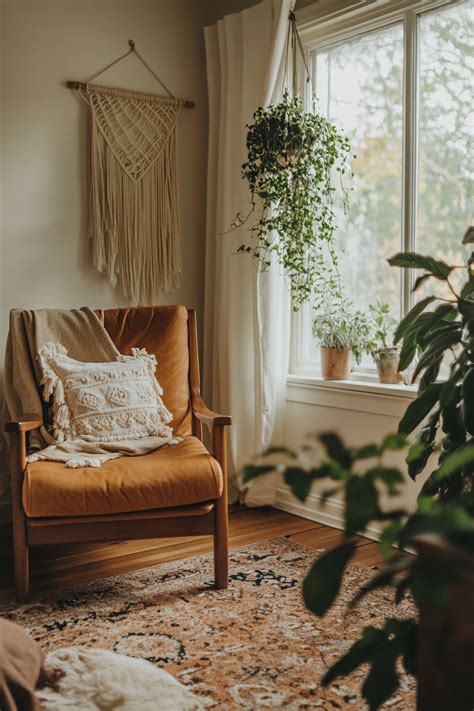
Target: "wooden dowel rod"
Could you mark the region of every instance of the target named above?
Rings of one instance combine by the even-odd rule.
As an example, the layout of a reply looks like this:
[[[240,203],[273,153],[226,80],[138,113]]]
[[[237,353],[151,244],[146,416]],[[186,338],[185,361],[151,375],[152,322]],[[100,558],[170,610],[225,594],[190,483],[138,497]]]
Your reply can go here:
[[[67,80],[66,83],[67,88],[78,90],[87,90],[87,84],[83,82],[71,80]],[[188,100],[183,100],[184,104],[184,107],[189,108],[195,108],[195,102]]]

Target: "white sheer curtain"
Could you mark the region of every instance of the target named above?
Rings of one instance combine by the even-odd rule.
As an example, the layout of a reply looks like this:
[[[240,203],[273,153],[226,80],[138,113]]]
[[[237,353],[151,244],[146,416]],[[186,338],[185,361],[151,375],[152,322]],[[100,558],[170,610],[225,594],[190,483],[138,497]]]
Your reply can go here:
[[[286,377],[288,366],[290,316],[290,298],[277,264],[265,273],[260,272],[257,261],[244,254],[237,254],[238,245],[249,241],[249,234],[245,227],[229,232],[237,211],[245,215],[250,208],[247,183],[241,178],[241,166],[246,158],[246,128],[256,108],[279,100],[282,96],[288,16],[293,0],[264,0],[259,4],[240,13],[227,16],[216,25],[205,29],[209,103],[209,134],[204,345],[204,386],[213,408],[233,415],[230,437],[231,481],[230,491],[231,501],[238,497],[237,471],[273,440],[281,441]],[[255,506],[270,503],[274,500],[274,481],[270,476],[256,481],[245,494],[245,503]]]

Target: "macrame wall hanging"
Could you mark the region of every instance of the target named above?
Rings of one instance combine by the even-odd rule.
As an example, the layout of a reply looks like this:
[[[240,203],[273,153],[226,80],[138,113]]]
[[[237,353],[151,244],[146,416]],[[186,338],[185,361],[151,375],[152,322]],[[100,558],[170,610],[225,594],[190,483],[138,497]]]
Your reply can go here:
[[[113,285],[119,285],[127,297],[137,304],[155,304],[160,291],[172,291],[178,287],[182,268],[180,244],[176,142],[176,125],[181,108],[194,106],[193,102],[175,98],[136,50],[134,42],[130,39],[128,51],[95,74],[86,82],[68,81],[67,87],[78,90],[91,108],[90,191],[90,234],[92,241],[93,262],[98,271],[106,274]],[[135,54],[167,92],[168,97],[106,87],[90,83],[94,79],[131,53]]]

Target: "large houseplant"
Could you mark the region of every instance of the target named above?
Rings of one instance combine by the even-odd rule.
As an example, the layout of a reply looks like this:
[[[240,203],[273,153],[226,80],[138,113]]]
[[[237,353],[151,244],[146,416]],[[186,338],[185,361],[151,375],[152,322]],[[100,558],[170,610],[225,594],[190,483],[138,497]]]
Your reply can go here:
[[[239,227],[245,224],[249,226],[250,241],[240,246],[238,251],[252,254],[264,269],[268,268],[273,254],[280,265],[289,285],[295,310],[304,302],[323,292],[335,279],[333,264],[336,259],[333,242],[335,219],[333,205],[335,192],[334,175],[342,176],[347,170],[347,159],[350,148],[348,142],[329,121],[320,114],[305,111],[301,99],[285,92],[281,102],[257,109],[247,133],[247,159],[242,167],[242,176],[249,184],[251,208],[247,215],[238,214],[232,226]]]
[[[474,468],[470,463],[470,452],[474,444],[474,252],[469,256],[464,266],[452,266],[428,256],[407,252],[395,255],[388,262],[394,266],[422,270],[415,283],[415,291],[429,280],[435,280],[447,288],[448,296],[432,294],[418,301],[399,325],[395,333],[395,341],[402,344],[399,368],[404,371],[417,355],[419,359],[414,370],[413,380],[420,376],[418,396],[408,408],[399,425],[399,433],[409,434],[419,427],[415,442],[407,457],[409,475],[414,478],[424,471],[432,452],[439,451],[438,463],[424,485],[422,494],[435,494],[447,500],[460,497],[465,490],[471,491]],[[448,378],[441,382],[437,380],[441,367],[447,356],[451,359]],[[452,453],[457,453],[457,465],[446,475],[444,461]],[[456,272],[465,273],[466,279],[459,287],[454,284],[453,278]],[[465,245],[474,243],[474,231],[467,231],[463,241]],[[468,461],[463,465],[463,455]]]
[[[338,595],[344,570],[356,551],[351,536],[375,521],[384,524],[380,545],[389,562],[370,582],[355,594],[353,604],[378,587],[393,585],[397,605],[409,592],[419,612],[412,619],[388,618],[382,628],[368,627],[347,653],[325,675],[323,683],[329,683],[340,676],[346,676],[363,663],[371,665],[362,690],[371,711],[379,708],[398,688],[398,663],[400,659],[407,672],[418,677],[418,710],[429,711],[448,708],[470,711],[474,704],[471,669],[465,654],[472,654],[474,643],[474,625],[469,615],[474,597],[474,497],[472,484],[474,463],[474,253],[468,258],[465,267],[452,266],[428,256],[402,252],[389,260],[391,265],[425,270],[415,282],[415,290],[430,279],[437,279],[448,288],[449,296],[428,296],[418,302],[400,323],[395,333],[395,342],[401,341],[400,370],[407,368],[418,353],[419,359],[412,378],[421,377],[418,397],[409,405],[400,423],[398,433],[386,437],[382,443],[349,449],[335,433],[320,435],[328,457],[315,467],[301,466],[297,452],[283,448],[273,448],[268,454],[284,453],[291,464],[279,463],[278,468],[295,496],[304,502],[315,480],[326,479],[333,481],[330,496],[340,489],[345,501],[345,540],[341,545],[321,556],[307,575],[303,590],[306,604],[316,615],[324,615]],[[407,436],[421,425],[415,441],[410,445],[406,459],[409,474],[414,477],[424,470],[432,453],[439,452],[437,464],[423,486],[415,513],[381,505],[380,492],[396,496],[403,481],[403,473],[383,460],[386,451],[404,449],[408,443]],[[245,481],[276,469],[275,461],[245,467]],[[449,376],[443,383],[436,380],[447,352],[451,355]],[[452,280],[453,271],[466,269],[467,280],[457,289]],[[464,237],[463,244],[474,244],[474,230],[469,229]],[[419,555],[410,558],[402,552],[407,546],[416,549]],[[445,659],[448,635],[451,643],[449,662]],[[456,610],[468,610],[467,616],[456,615]],[[360,467],[368,459],[369,467],[362,473]],[[422,538],[427,534],[435,535],[434,541]],[[433,666],[426,671],[427,660]]]
[[[402,434],[388,435],[382,443],[349,449],[335,433],[326,433],[319,436],[328,456],[316,466],[302,466],[297,452],[282,448],[273,448],[268,454],[272,461],[246,466],[244,473],[245,481],[278,468],[291,491],[300,501],[305,501],[314,482],[322,479],[332,483],[327,495],[342,494],[345,505],[344,542],[318,557],[303,582],[303,595],[307,607],[318,616],[323,616],[330,608],[338,595],[345,570],[357,550],[352,536],[374,522],[384,525],[380,546],[388,562],[368,583],[354,593],[351,606],[377,588],[388,586],[394,587],[394,600],[397,605],[410,594],[419,613],[408,618],[404,615],[387,618],[383,627],[366,626],[357,642],[325,673],[322,684],[329,684],[339,677],[347,676],[360,665],[371,665],[361,691],[371,711],[377,709],[394,694],[399,685],[400,660],[408,674],[418,677],[418,709],[425,711],[452,708],[458,711],[470,711],[473,697],[469,662],[462,657],[474,644],[474,625],[453,610],[453,600],[471,610],[474,597],[474,508],[472,497],[458,502],[438,502],[430,496],[422,496],[414,513],[382,504],[382,496],[398,496],[404,479],[400,471],[383,460],[387,452],[404,448],[408,442]],[[455,640],[451,653],[449,678],[444,679],[443,689],[449,700],[439,699],[440,706],[433,706],[427,678],[424,655],[428,649],[437,665],[428,670],[438,683],[447,666],[443,660],[443,651],[448,637]],[[463,453],[453,453],[445,458],[440,474],[445,477],[461,463],[474,467],[474,446]],[[274,461],[276,453],[284,453],[289,464]],[[407,547],[418,549],[418,556],[408,555],[402,551]],[[458,630],[445,626],[454,620]],[[364,471],[360,472],[363,461],[369,461]],[[304,448],[304,457],[308,460],[308,444]],[[433,625],[438,637],[433,639]],[[425,623],[431,617],[435,622]]]

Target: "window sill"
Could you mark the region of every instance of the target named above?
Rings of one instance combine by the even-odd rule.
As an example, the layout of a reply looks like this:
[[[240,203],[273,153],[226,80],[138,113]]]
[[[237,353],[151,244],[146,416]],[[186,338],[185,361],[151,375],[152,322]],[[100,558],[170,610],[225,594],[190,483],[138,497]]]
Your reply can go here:
[[[320,376],[315,374],[294,374],[290,373],[287,378],[287,385],[296,385],[308,387],[328,389],[332,391],[360,392],[366,394],[380,395],[399,398],[401,397],[410,400],[415,399],[417,391],[417,385],[412,385],[396,384],[394,385],[381,383],[374,378],[365,380],[359,379],[331,381],[325,380]]]

